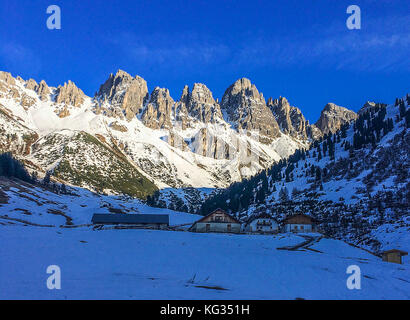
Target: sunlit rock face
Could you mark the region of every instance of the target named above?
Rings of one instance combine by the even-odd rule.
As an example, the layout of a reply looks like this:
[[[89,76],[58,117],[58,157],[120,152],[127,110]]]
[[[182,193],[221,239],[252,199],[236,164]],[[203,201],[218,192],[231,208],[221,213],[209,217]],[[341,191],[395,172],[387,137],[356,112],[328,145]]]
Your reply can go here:
[[[228,121],[234,124],[237,129],[253,130],[258,131],[261,137],[261,142],[268,143],[280,135],[280,130],[277,122],[273,115],[271,110],[267,106],[263,94],[258,91],[255,85],[251,83],[249,79],[243,78],[238,80],[226,90],[221,101],[221,106],[222,112],[226,113]]]
[[[146,81],[142,78],[138,76],[133,77],[127,73],[119,69],[115,75],[111,74],[104,84],[101,85],[96,97],[100,102],[108,102],[115,111],[110,111],[111,116],[120,116],[123,114],[127,120],[131,120],[142,111],[144,104],[148,98],[148,89]]]
[[[358,115],[355,112],[343,107],[335,105],[334,103],[328,103],[324,108],[321,113],[319,120],[315,123],[316,127],[320,129],[323,134],[334,133],[341,128],[342,125],[355,119],[357,119]]]

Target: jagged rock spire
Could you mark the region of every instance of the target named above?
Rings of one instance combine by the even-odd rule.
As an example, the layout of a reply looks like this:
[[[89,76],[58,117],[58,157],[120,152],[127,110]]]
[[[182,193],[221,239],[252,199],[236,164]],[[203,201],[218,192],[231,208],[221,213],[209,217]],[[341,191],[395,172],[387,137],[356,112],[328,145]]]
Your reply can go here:
[[[195,83],[192,90],[189,95],[188,107],[188,111],[190,115],[199,121],[207,123],[213,123],[217,121],[217,119],[223,119],[222,113],[218,104],[213,97],[212,92],[208,89],[206,85],[199,83]]]
[[[114,108],[119,108],[128,120],[130,120],[140,113],[144,105],[148,98],[148,89],[146,81],[142,78],[138,76],[133,77],[124,71],[118,70],[115,75],[111,74],[104,84],[100,86],[100,88],[96,96],[97,99],[110,102]]]
[[[238,80],[227,89],[224,94],[222,99],[221,106],[222,110],[225,111],[228,117],[226,120],[233,122],[238,129],[256,130],[259,131],[262,141],[268,143],[273,139],[280,135],[280,129],[270,109],[266,105],[266,103],[262,93],[259,92],[254,84],[247,78],[243,78]]]
[[[171,97],[168,89],[156,87],[150,95],[150,99],[142,115],[141,119],[146,126],[153,129],[171,128],[171,116],[172,108],[175,102]]]
[[[79,107],[80,105],[84,103],[85,97],[85,95],[82,90],[77,87],[70,79],[67,83],[64,83],[64,86],[59,86],[56,91],[56,95],[55,100],[56,103],[62,103],[66,105],[71,105],[75,107]]]
[[[300,110],[296,107],[290,106],[288,100],[284,97],[280,97],[274,100],[269,97],[267,105],[272,111],[281,129],[285,134],[289,134],[294,137],[297,138],[307,139],[306,124],[305,118]]]

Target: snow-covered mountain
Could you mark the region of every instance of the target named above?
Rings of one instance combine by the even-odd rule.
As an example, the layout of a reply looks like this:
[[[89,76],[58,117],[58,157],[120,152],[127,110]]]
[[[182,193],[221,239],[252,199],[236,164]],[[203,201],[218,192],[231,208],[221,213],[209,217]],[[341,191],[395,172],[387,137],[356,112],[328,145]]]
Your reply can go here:
[[[71,298],[102,298],[100,287],[110,285],[110,298],[148,298],[273,299],[408,299],[408,255],[404,259],[404,265],[384,263],[378,255],[382,250],[395,248],[410,251],[410,209],[409,156],[410,152],[410,96],[397,100],[394,105],[367,102],[357,114],[334,104],[328,104],[315,124],[310,125],[298,108],[290,105],[286,98],[264,100],[263,96],[248,79],[240,79],[227,89],[220,103],[203,83],[184,87],[180,99],[175,101],[166,89],[156,87],[150,94],[145,79],[119,71],[105,82],[94,97],[88,97],[71,81],[54,89],[43,81],[25,80],[0,71],[0,153],[9,152],[22,161],[29,171],[45,178],[42,183],[27,183],[18,175],[24,175],[9,155],[2,155],[0,173],[13,170],[20,174],[10,178],[0,177],[0,224],[3,228],[1,256],[23,263],[18,272],[0,278],[4,288],[0,295],[6,298],[66,299]],[[200,204],[203,215],[219,206],[243,220],[260,213],[268,213],[280,221],[291,213],[304,213],[317,218],[321,234],[233,235],[145,230],[93,230],[90,221],[93,213],[165,213],[170,215],[170,229],[185,230],[202,216],[186,213],[197,211]],[[44,289],[44,279],[32,276],[32,269],[44,274],[44,264],[58,263],[64,270],[65,291],[60,294]],[[346,266],[359,265],[363,273],[363,288],[354,292],[346,288]],[[52,183],[45,182],[51,173]],[[148,204],[168,208],[152,208]],[[309,275],[301,281],[301,273]],[[144,256],[144,261],[134,256]]]
[[[367,102],[356,116],[345,110],[335,110],[335,106],[331,105],[326,107],[319,122],[319,128],[328,128],[328,124],[332,122],[324,119],[335,119],[334,114],[341,111],[348,118],[356,118],[352,123],[339,124],[341,130],[328,130],[321,139],[317,140],[306,150],[297,150],[293,155],[250,179],[234,184],[206,200],[201,211],[205,213],[219,207],[237,215],[245,220],[250,216],[266,212],[280,220],[293,213],[309,214],[319,220],[321,230],[329,236],[339,238],[376,251],[387,249],[392,245],[402,246],[407,252],[410,248],[408,243],[396,239],[409,234],[410,226],[410,107],[410,94],[391,105]]]
[[[94,97],[89,97],[71,81],[57,87],[49,87],[44,80],[38,83],[34,79],[25,80],[0,71],[0,151],[10,151],[25,162],[30,170],[38,171],[40,177],[50,171],[55,179],[69,184],[107,193],[123,193],[144,198],[158,189],[162,190],[160,197],[181,199],[189,206],[195,205],[186,199],[202,199],[214,189],[227,187],[234,182],[249,178],[294,153],[296,149],[307,148],[314,138],[323,135],[319,128],[307,123],[300,111],[293,117],[291,130],[287,124],[289,116],[283,116],[265,101],[264,97],[248,79],[239,79],[227,89],[220,103],[205,85],[196,83],[192,88],[184,87],[180,98],[177,102],[171,97],[168,89],[156,87],[150,94],[146,81],[138,76],[133,77],[120,69],[115,75],[111,74],[101,86]],[[341,118],[337,123],[342,123],[347,119]]]

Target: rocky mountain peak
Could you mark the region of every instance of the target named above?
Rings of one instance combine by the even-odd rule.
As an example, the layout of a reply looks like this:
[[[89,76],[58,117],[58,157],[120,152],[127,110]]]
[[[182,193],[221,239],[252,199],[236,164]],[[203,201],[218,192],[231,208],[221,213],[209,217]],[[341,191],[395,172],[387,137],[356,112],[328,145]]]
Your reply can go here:
[[[259,102],[263,102],[261,101],[262,99],[264,104],[265,102],[263,96],[263,94],[259,93],[259,92],[254,84],[252,84],[250,80],[246,78],[241,78],[234,82],[226,91],[224,95],[224,97],[227,92],[231,94],[229,95],[235,96],[239,94],[240,95],[244,97],[246,97],[257,100]],[[225,99],[223,98],[222,98],[223,101]]]
[[[123,70],[119,69],[118,69],[116,73],[114,78],[117,79],[124,79],[130,81],[134,78],[130,75],[130,74]]]
[[[180,102],[185,104],[188,105],[189,101],[189,86],[187,85],[185,85],[182,92],[180,100]]]
[[[274,113],[274,116],[276,111],[280,111],[287,114],[291,111],[290,110],[291,107],[288,101],[285,97],[280,97],[277,99],[269,98],[267,104],[271,109]]]
[[[171,119],[172,109],[175,103],[170,94],[168,89],[164,88],[156,87],[151,94],[149,101],[142,115],[141,119],[144,124],[148,127],[154,129],[171,128]]]
[[[212,95],[212,92],[208,89],[206,85],[201,83],[194,83],[193,88],[190,95],[191,100],[200,103],[206,103],[211,104],[215,103],[215,101]]]
[[[160,101],[162,99],[169,100],[169,99],[173,101],[173,100],[170,95],[169,89],[165,88],[161,88],[157,86],[158,87],[155,87],[150,96],[150,100],[149,101],[150,103],[155,102],[155,103]]]
[[[324,134],[330,133],[335,133],[342,125],[355,119],[357,119],[358,115],[355,112],[343,107],[337,105],[333,103],[328,103],[324,108],[321,113],[319,120],[315,124],[322,132]]]
[[[71,105],[75,107],[79,107],[80,105],[84,103],[85,97],[85,95],[82,90],[78,88],[75,84],[75,83],[70,80],[66,83],[64,83],[64,86],[59,85],[56,91],[55,102],[59,104],[62,103],[66,105]]]
[[[104,84],[101,85],[96,97],[101,101],[106,101],[111,103],[114,108],[118,108],[120,112],[119,113],[125,114],[126,120],[130,120],[140,113],[144,104],[148,98],[148,89],[146,81],[142,77],[138,76],[133,77],[123,70],[118,70],[115,75],[111,74]]]
[[[288,101],[285,97],[279,97],[278,99],[274,99],[270,98],[267,104],[271,110],[282,131],[286,134],[289,134],[293,137],[298,138],[307,139],[306,124],[306,120],[299,108],[291,106]]]
[[[33,79],[30,79],[25,82],[25,87],[30,90],[33,90],[33,92],[38,85],[37,82]]]
[[[15,80],[11,74],[12,73],[1,71],[0,72],[0,80],[3,80],[6,84],[11,85],[15,85]]]
[[[199,121],[207,123],[214,123],[218,119],[223,119],[222,113],[218,104],[213,97],[212,92],[208,89],[206,85],[199,83],[195,83],[192,90],[189,95],[188,105],[187,106],[189,114],[193,117]]]
[[[280,135],[280,129],[271,111],[267,106],[263,94],[259,93],[255,85],[247,78],[243,78],[238,80],[226,90],[221,101],[221,107],[228,117],[228,121],[232,122],[236,128],[241,129],[254,130],[259,131],[262,140],[267,143]]]
[[[42,101],[47,101],[51,92],[50,88],[44,80],[41,80],[40,83],[35,86],[34,90],[39,96]]]
[[[182,125],[181,126],[182,130],[185,130],[190,124],[188,120],[188,111],[187,107],[189,104],[189,89],[188,85],[185,85],[182,92],[180,100],[175,104],[174,113],[174,117],[178,124]]]

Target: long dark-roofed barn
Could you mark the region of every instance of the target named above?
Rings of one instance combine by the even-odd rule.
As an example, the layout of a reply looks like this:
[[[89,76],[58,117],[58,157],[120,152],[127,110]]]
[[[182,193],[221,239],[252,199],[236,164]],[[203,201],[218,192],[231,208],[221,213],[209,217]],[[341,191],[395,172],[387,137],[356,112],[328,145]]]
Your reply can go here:
[[[92,223],[96,225],[127,225],[147,227],[154,228],[163,229],[169,226],[169,215],[165,214],[94,214],[92,218]]]

